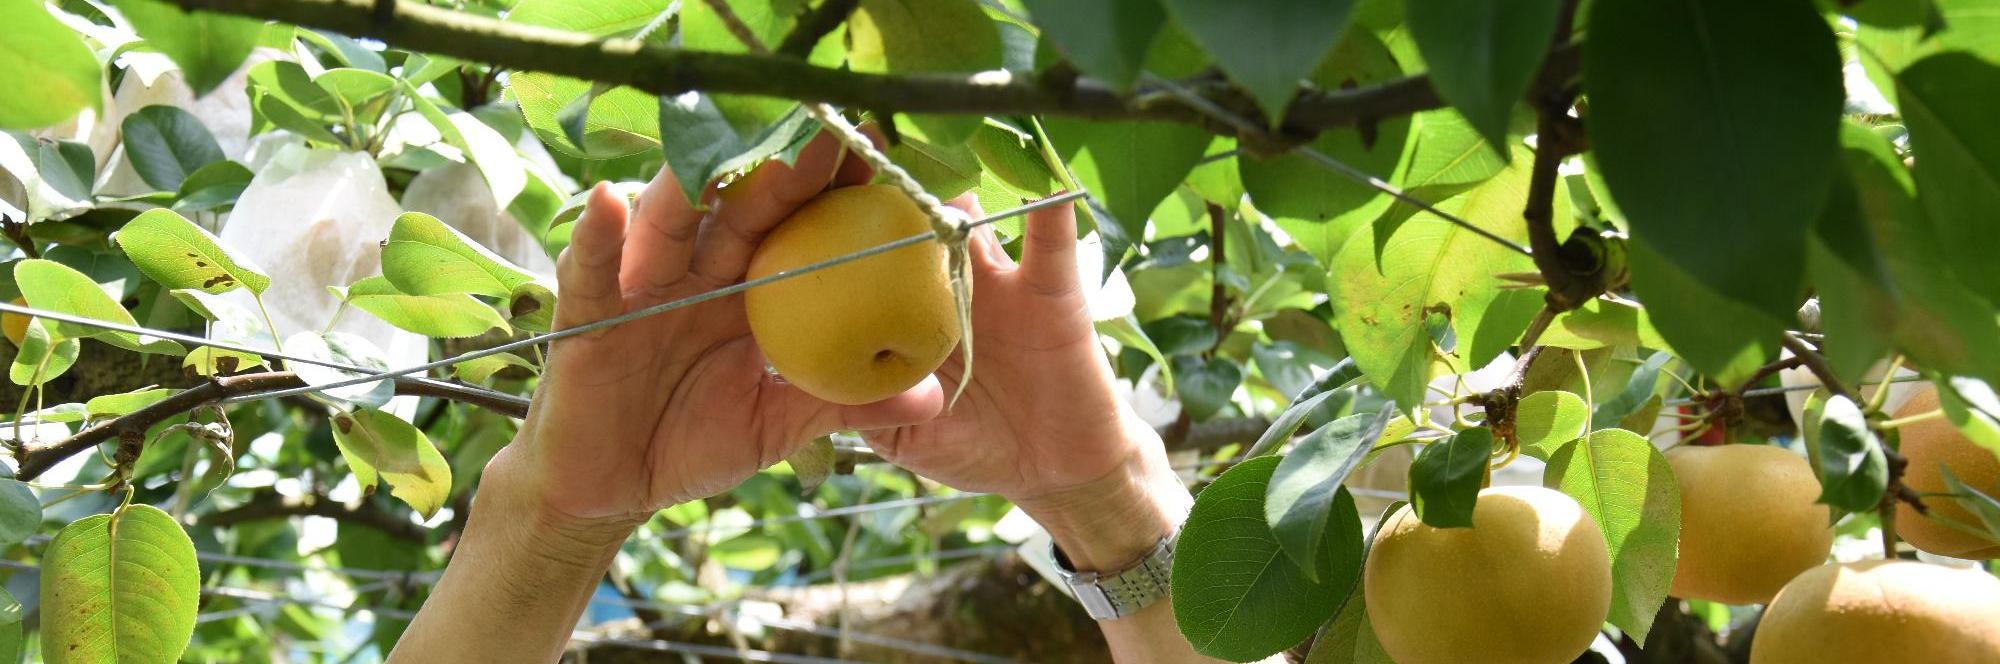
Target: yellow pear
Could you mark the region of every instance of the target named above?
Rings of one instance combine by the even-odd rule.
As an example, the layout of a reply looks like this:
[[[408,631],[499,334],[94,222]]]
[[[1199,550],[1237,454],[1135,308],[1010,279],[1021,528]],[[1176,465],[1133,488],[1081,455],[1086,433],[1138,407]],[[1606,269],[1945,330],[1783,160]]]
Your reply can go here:
[[[9,312],[0,314],[0,334],[4,334],[5,338],[18,347],[23,343],[27,332],[27,328],[31,321],[30,317]],[[28,306],[24,299],[16,297],[10,303],[19,306]]]
[[[1670,589],[1671,596],[1733,604],[1766,603],[1795,575],[1826,562],[1833,539],[1829,508],[1816,502],[1821,487],[1804,457],[1769,445],[1731,444],[1712,446],[1682,445],[1665,453],[1676,475],[1682,499],[1678,565]]]
[[[1891,662],[1934,664],[1990,664],[2000,661],[2000,580],[1983,571],[1954,569],[1917,562],[1879,560],[1821,567],[1800,574],[1778,594],[1759,622],[1751,642],[1751,664],[1880,664]]]
[[[1399,664],[1557,664],[1570,662],[1590,646],[1609,612],[1612,580],[1605,540],[1593,519],[1569,496],[1546,488],[1509,485],[1480,491],[1470,528],[1439,529],[1423,524],[1407,505],[1384,523],[1365,564],[1364,590],[1367,615],[1383,649]]]
[[[1937,418],[1899,427],[1900,451],[1908,462],[1902,481],[1912,489],[1924,495],[1949,493],[1951,489],[1945,482],[1941,470],[1947,467],[1960,482],[1993,495],[2000,487],[2000,457],[1974,443],[1947,420]],[[1982,560],[2000,558],[2000,542],[1956,529],[1935,519],[1944,518],[1976,527],[1981,522],[1956,499],[1940,496],[1924,499],[1929,516],[1919,513],[1906,503],[1898,503],[1895,527],[1898,536],[1920,550],[1943,556]],[[1912,398],[1895,416],[1899,418],[1931,412],[1940,407],[1935,389],[1927,389]]]
[[[959,341],[959,329],[943,245],[926,242],[750,289],[744,294],[749,326],[768,362],[786,381],[823,400],[848,405],[868,403],[894,396],[921,382],[944,361]],[[926,217],[906,195],[890,185],[869,185],[834,189],[814,197],[767,235],[752,257],[747,276],[755,279],[931,231]]]

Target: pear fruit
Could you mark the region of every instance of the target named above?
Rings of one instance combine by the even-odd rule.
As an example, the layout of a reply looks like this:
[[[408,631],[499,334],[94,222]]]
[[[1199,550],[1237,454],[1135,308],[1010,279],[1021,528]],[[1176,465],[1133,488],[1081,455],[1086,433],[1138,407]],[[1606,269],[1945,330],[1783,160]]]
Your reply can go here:
[[[1767,603],[1793,576],[1826,562],[1833,539],[1829,508],[1817,502],[1821,487],[1804,457],[1770,445],[1732,444],[1713,446],[1682,445],[1664,453],[1676,475],[1682,499],[1678,565],[1670,589],[1671,596],[1733,604]]]
[[[1887,661],[1931,664],[1989,664],[2000,661],[2000,580],[1983,571],[1950,568],[1917,562],[1876,560],[1849,564],[1823,566],[1803,573],[1783,588],[1761,618],[1751,642],[1751,664],[1879,664]]]
[[[1573,498],[1548,488],[1509,485],[1480,491],[1470,528],[1436,528],[1423,524],[1408,505],[1384,522],[1366,561],[1364,584],[1366,614],[1382,647],[1398,664],[1554,664],[1570,662],[1589,647],[1609,613],[1612,582],[1606,543],[1597,524]]]
[[[1911,489],[1925,495],[1949,493],[1953,490],[1945,482],[1942,471],[1947,468],[1960,482],[1991,495],[2000,490],[2000,457],[1974,443],[1946,419],[1934,418],[1899,427],[1900,452],[1908,462],[1902,480]],[[1959,558],[1987,560],[2000,558],[2000,542],[1954,528],[1938,520],[1945,519],[1976,527],[1982,522],[1956,499],[1939,496],[1924,499],[1929,515],[1922,514],[1906,503],[1898,502],[1895,527],[1898,537],[1919,549],[1937,555]],[[1918,415],[1939,409],[1939,400],[1935,389],[1927,389],[1916,395],[1894,415],[1898,418]]]
[[[0,313],[0,332],[4,337],[18,348],[23,344],[27,333],[27,328],[32,319],[26,316],[9,312]],[[10,303],[19,306],[28,306],[23,298],[16,297]]]
[[[957,345],[960,333],[943,245],[925,242],[749,289],[744,298],[750,329],[765,358],[783,379],[812,395],[836,404],[855,405],[883,400],[911,388],[937,369]],[[746,277],[756,279],[931,231],[927,218],[905,194],[888,184],[836,188],[812,198],[767,235],[752,256]]]

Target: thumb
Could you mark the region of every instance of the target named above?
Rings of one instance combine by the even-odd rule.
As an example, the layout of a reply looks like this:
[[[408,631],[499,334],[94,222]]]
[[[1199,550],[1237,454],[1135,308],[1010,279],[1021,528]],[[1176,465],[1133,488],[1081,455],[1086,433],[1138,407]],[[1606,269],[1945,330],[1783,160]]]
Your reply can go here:
[[[1077,227],[1073,205],[1065,204],[1033,211],[1028,214],[1019,274],[1029,285],[1042,292],[1051,293],[1063,293],[1078,289],[1078,275],[1076,263]]]

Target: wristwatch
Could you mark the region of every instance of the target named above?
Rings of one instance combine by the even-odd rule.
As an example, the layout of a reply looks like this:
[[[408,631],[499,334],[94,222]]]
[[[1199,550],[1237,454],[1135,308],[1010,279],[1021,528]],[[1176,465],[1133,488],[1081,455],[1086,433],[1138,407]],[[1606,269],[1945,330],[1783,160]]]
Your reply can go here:
[[[1060,548],[1051,543],[1051,551],[1057,572],[1090,616],[1096,620],[1113,620],[1134,614],[1168,595],[1176,533],[1161,538],[1152,549],[1136,562],[1117,572],[1078,572]]]

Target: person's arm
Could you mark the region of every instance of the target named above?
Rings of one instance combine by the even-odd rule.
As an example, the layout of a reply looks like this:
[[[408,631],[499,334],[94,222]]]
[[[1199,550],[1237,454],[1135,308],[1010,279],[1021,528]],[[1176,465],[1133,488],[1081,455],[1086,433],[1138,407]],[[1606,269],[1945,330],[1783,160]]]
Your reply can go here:
[[[470,518],[445,574],[395,648],[393,662],[552,662],[559,659],[579,618],[619,548],[635,527],[627,520],[584,524],[548,512],[546,504],[524,488],[518,468],[509,468],[510,459],[502,457],[489,466],[473,502]]]
[[[1193,499],[1169,466],[1159,440],[1149,431],[1133,433],[1142,439],[1134,446],[1139,451],[1122,469],[1098,481],[1021,506],[1045,528],[1077,571],[1114,572],[1127,568],[1151,551],[1162,537],[1172,536],[1184,521]],[[1216,661],[1197,655],[1178,629],[1170,598],[1165,598],[1131,615],[1098,623],[1116,662],[1174,663]]]

